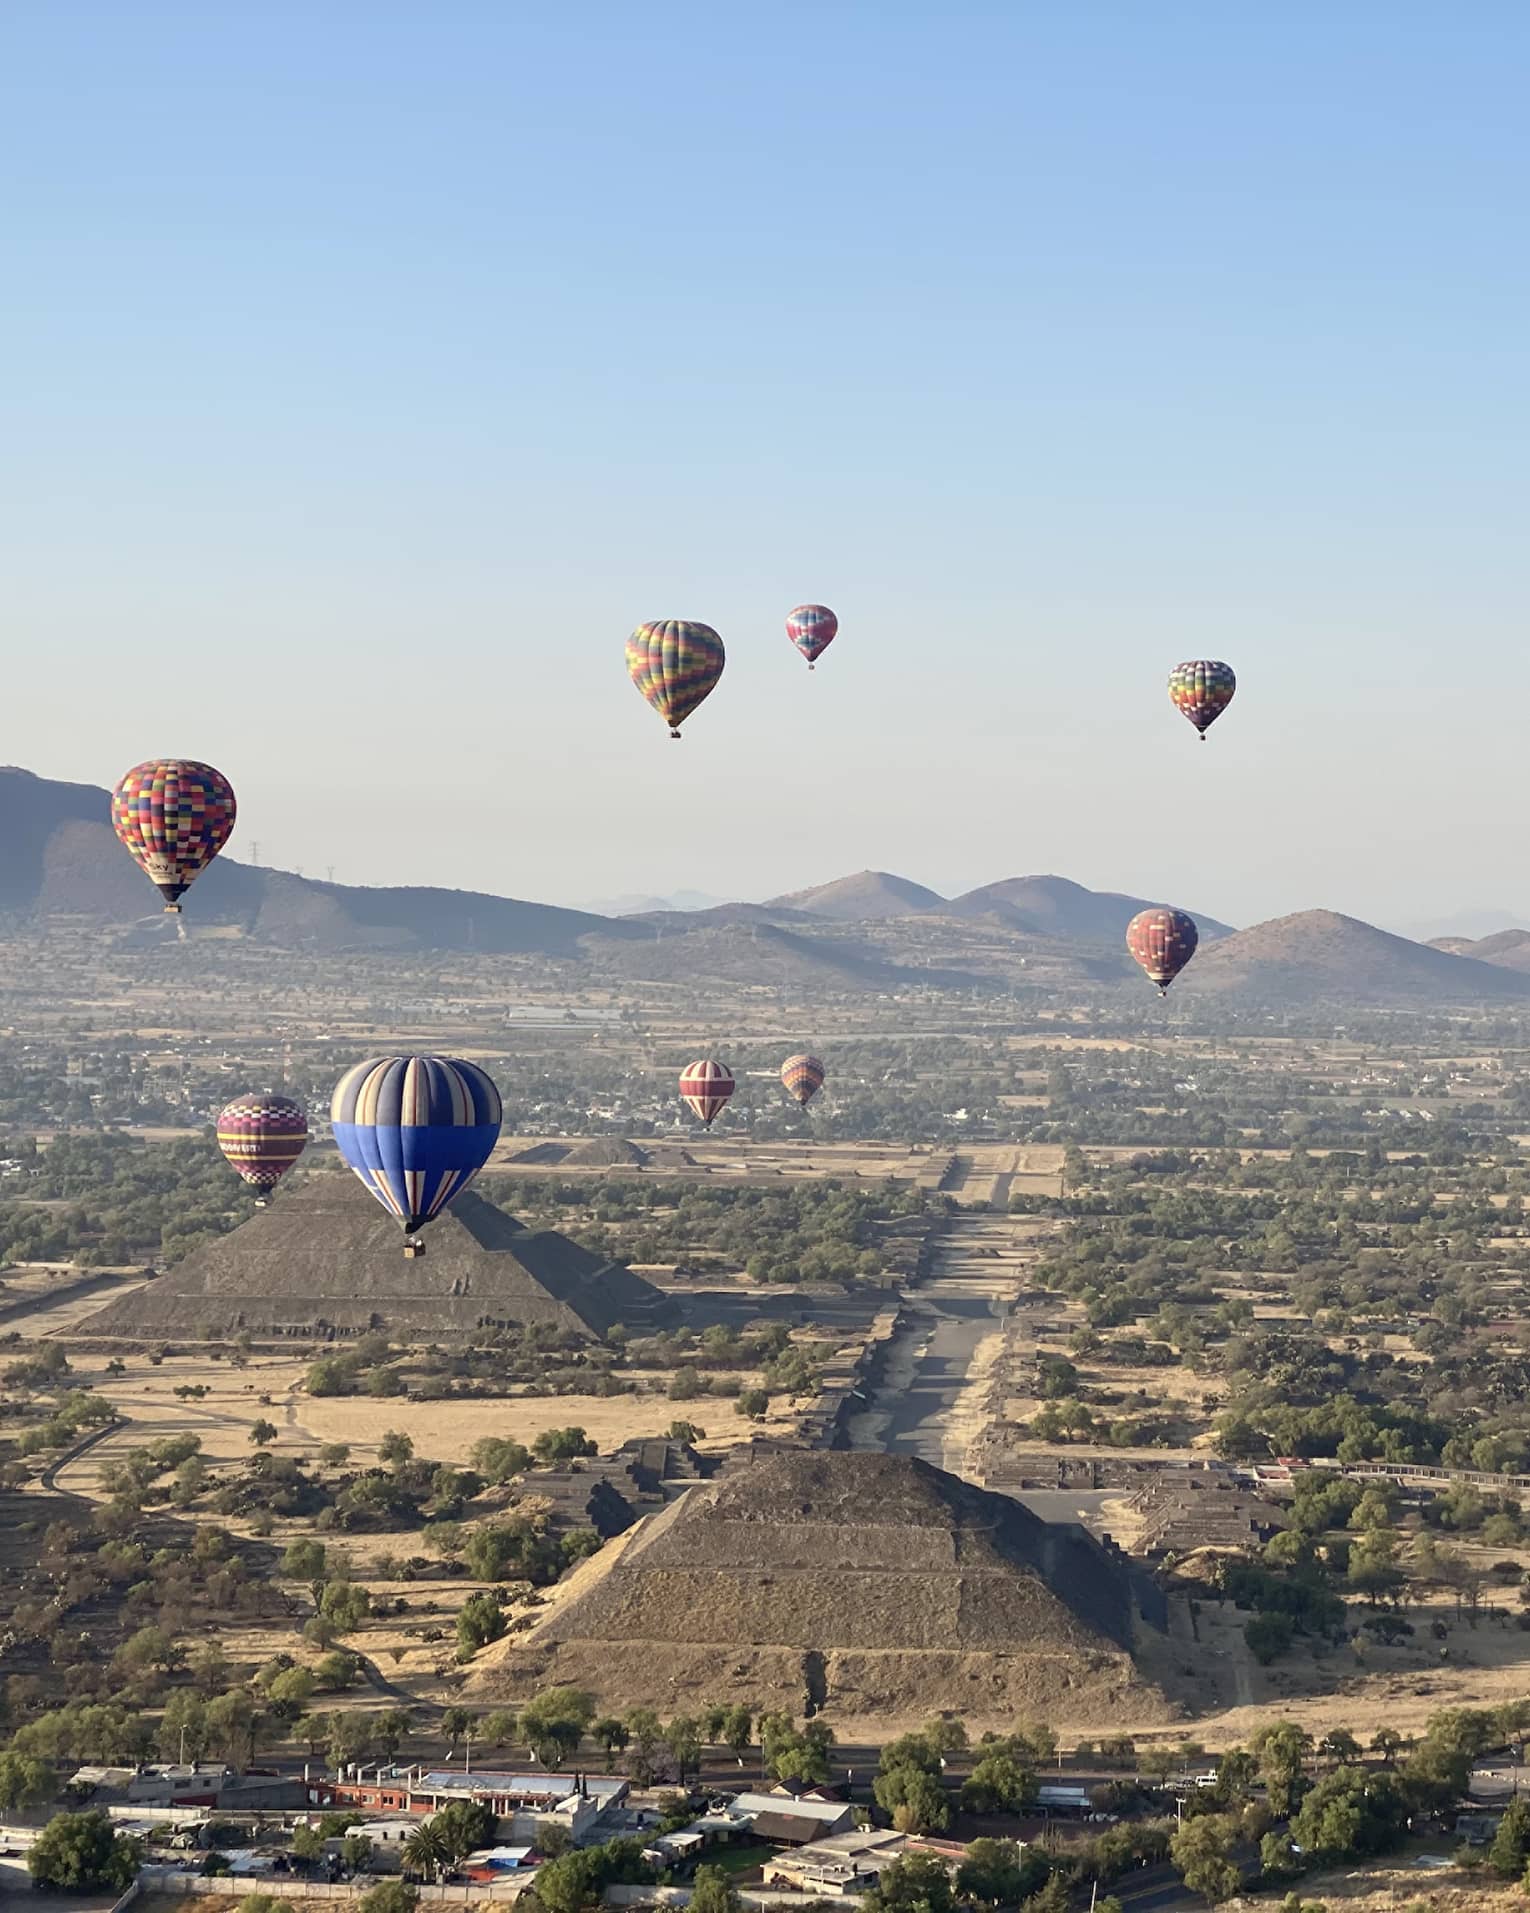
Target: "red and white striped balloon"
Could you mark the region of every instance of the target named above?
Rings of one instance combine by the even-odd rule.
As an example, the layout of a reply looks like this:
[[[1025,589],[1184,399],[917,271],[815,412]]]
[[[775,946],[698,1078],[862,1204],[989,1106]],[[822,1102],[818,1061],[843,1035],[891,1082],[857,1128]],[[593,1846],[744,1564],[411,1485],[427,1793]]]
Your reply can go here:
[[[715,1060],[703,1059],[692,1063],[679,1076],[680,1097],[706,1127],[710,1127],[733,1093],[735,1085],[733,1074],[725,1065]]]

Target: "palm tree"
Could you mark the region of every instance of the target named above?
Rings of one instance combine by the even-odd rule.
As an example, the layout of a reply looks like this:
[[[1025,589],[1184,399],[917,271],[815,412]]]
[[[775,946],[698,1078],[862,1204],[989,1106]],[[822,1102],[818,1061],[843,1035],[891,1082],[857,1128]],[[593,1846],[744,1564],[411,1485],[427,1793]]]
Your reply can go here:
[[[409,1868],[431,1882],[435,1881],[441,1869],[445,1867],[452,1857],[448,1844],[430,1822],[424,1822],[411,1833],[403,1847],[403,1859]]]

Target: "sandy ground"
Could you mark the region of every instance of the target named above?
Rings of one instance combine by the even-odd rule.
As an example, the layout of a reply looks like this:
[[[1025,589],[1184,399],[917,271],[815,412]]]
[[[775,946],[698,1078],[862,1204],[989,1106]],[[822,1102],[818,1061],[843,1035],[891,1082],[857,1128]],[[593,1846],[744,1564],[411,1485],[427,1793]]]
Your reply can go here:
[[[1524,1892],[1517,1882],[1504,1882],[1480,1870],[1453,1865],[1443,1868],[1402,1863],[1341,1870],[1308,1876],[1298,1883],[1302,1901],[1342,1902],[1347,1913],[1389,1913],[1397,1907],[1417,1908],[1428,1913],[1506,1913],[1524,1906]],[[1227,1903],[1230,1909],[1260,1907],[1271,1913],[1277,1901],[1268,1894],[1257,1900],[1237,1898]],[[1430,1854],[1452,1855],[1454,1842],[1442,1838],[1427,1849]]]
[[[691,1421],[706,1430],[709,1446],[730,1446],[754,1432],[784,1433],[795,1421],[778,1400],[770,1417],[754,1423],[739,1416],[732,1401],[716,1397],[677,1403],[661,1393],[632,1396],[562,1396],[418,1403],[372,1398],[304,1398],[301,1407],[302,1423],[320,1441],[347,1441],[356,1452],[374,1448],[389,1429],[402,1429],[411,1436],[418,1452],[446,1462],[465,1462],[475,1442],[489,1435],[529,1443],[545,1429],[578,1425],[607,1453],[628,1439],[662,1436],[676,1419]]]
[[[952,1410],[944,1419],[944,1445],[943,1464],[948,1471],[968,1479],[977,1479],[969,1465],[969,1451],[990,1420],[988,1406],[993,1370],[1007,1340],[1003,1328],[997,1326],[978,1343],[968,1374],[967,1383]]]

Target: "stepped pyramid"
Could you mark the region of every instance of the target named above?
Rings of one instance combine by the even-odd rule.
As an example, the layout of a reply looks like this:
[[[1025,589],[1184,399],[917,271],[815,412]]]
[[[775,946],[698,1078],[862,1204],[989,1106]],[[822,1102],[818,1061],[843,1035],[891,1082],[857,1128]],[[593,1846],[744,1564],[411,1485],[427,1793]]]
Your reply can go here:
[[[1135,1671],[1133,1595],[1124,1562],[1075,1527],[1043,1522],[1011,1498],[982,1490],[915,1458],[863,1453],[788,1450],[691,1489],[585,1565],[569,1597],[534,1631],[488,1651],[472,1687],[478,1700],[513,1699],[555,1682],[589,1688],[609,1711],[642,1704],[670,1711],[697,1706],[721,1692],[750,1696],[758,1706],[821,1710],[833,1720],[919,1721],[948,1708],[969,1720],[1063,1719],[1118,1726],[1165,1717],[1165,1697]]]
[[[423,1231],[424,1256],[405,1258],[400,1227],[350,1174],[329,1173],[275,1194],[269,1206],[216,1242],[206,1244],[148,1286],[115,1300],[70,1332],[73,1337],[188,1342],[249,1334],[258,1339],[349,1337],[377,1329],[401,1341],[428,1342],[472,1335],[483,1328],[545,1324],[597,1339],[616,1323],[649,1328],[665,1318],[671,1306],[660,1291],[619,1264],[608,1263],[555,1231],[531,1230],[470,1189]]]

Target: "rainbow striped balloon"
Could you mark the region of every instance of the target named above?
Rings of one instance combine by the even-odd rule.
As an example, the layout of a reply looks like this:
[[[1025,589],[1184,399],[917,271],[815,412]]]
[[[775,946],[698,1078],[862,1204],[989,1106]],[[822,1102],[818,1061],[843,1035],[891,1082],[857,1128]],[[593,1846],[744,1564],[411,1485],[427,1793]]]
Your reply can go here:
[[[1236,679],[1232,668],[1223,662],[1214,660],[1191,660],[1175,665],[1168,680],[1169,693],[1174,704],[1195,727],[1204,743],[1206,730],[1228,706],[1236,690]]]
[[[823,1063],[813,1055],[803,1053],[789,1057],[782,1065],[780,1074],[783,1085],[799,1104],[805,1106],[823,1085],[826,1073]]]
[[[702,1059],[692,1063],[679,1075],[679,1090],[682,1099],[708,1129],[734,1092],[735,1080],[731,1071],[719,1061]]]
[[[229,1103],[216,1118],[216,1138],[221,1151],[240,1176],[262,1193],[257,1200],[263,1204],[264,1197],[300,1157],[308,1139],[307,1118],[301,1105],[281,1095],[246,1095]]]
[[[194,760],[148,760],[125,773],[112,796],[112,823],[120,841],[164,896],[166,912],[180,914],[179,898],[229,839],[237,816],[233,788],[217,769]]]
[[[682,620],[655,620],[639,625],[626,643],[626,659],[629,676],[648,702],[670,727],[671,738],[679,739],[679,726],[715,688],[725,666],[725,652],[719,633],[704,623]]]
[[[503,1105],[493,1080],[474,1063],[426,1055],[371,1058],[348,1071],[336,1085],[331,1104],[332,1131],[341,1155],[372,1194],[412,1234],[466,1188],[490,1156],[500,1132]]]
[[[1192,918],[1182,911],[1165,907],[1152,907],[1136,914],[1127,926],[1126,941],[1129,952],[1163,994],[1194,955],[1198,945],[1198,929]]]

